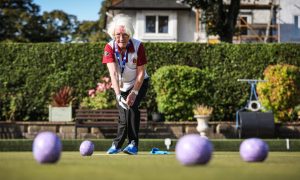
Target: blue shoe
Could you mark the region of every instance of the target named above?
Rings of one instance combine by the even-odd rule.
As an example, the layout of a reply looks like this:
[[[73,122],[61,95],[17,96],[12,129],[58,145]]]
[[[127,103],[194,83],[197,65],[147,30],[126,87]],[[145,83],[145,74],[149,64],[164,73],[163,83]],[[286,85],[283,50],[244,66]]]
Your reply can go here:
[[[117,149],[115,145],[114,144],[108,149],[107,154],[116,154],[120,152],[121,150],[122,149]]]
[[[138,151],[138,149],[136,145],[135,147],[135,142],[133,141],[122,151],[125,153],[131,155],[137,155]]]

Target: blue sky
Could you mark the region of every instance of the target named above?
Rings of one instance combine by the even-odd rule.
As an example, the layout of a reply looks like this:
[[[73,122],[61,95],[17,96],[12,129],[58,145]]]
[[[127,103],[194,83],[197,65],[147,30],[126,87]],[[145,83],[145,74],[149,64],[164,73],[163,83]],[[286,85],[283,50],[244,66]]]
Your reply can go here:
[[[55,9],[62,10],[67,13],[70,14],[77,16],[78,20],[82,21],[83,20],[97,20],[99,17],[98,12],[99,12],[102,1],[103,0],[33,0],[34,3],[40,6],[41,10],[41,14],[44,11],[51,11]]]

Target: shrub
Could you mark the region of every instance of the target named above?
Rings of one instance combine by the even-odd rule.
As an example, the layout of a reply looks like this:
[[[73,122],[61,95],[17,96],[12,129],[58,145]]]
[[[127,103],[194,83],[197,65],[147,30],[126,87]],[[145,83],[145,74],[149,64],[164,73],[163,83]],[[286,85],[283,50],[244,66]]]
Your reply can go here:
[[[91,89],[88,91],[88,95],[90,96],[84,98],[80,105],[82,107],[80,108],[93,109],[107,109],[116,108],[116,102],[114,93],[112,89],[111,88],[112,85],[109,78],[107,77],[103,77],[99,83],[97,85],[95,89]]]
[[[276,65],[271,65],[266,68],[264,72],[264,79],[269,82],[263,83],[258,83],[257,87],[257,91],[259,95],[260,100],[265,107],[273,111],[276,122],[281,121],[291,120],[294,111],[294,107],[300,103],[300,68],[296,66],[284,64],[281,65],[280,64]]]
[[[155,91],[157,95],[156,98],[158,109],[161,112],[165,115],[165,120],[169,121],[171,120],[175,121],[180,120],[192,120],[193,114],[193,108],[196,103],[203,101],[208,95],[207,88],[207,78],[205,72],[198,68],[185,66],[173,65],[169,66],[164,66],[160,68],[156,71],[152,77],[152,82]]]

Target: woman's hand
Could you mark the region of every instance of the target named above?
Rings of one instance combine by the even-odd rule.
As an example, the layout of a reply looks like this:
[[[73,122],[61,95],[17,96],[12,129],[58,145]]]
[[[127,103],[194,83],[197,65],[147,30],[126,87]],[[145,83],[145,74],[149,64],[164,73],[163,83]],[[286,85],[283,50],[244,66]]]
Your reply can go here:
[[[126,102],[128,105],[129,106],[133,106],[134,103],[137,95],[133,92],[131,91],[127,97]]]

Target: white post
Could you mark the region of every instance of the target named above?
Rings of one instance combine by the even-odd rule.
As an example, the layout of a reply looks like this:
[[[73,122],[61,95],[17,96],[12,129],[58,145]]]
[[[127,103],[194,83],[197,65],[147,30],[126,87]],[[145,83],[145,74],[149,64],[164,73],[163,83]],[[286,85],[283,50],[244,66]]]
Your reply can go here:
[[[290,148],[290,143],[288,137],[286,140],[286,149],[289,150]]]

